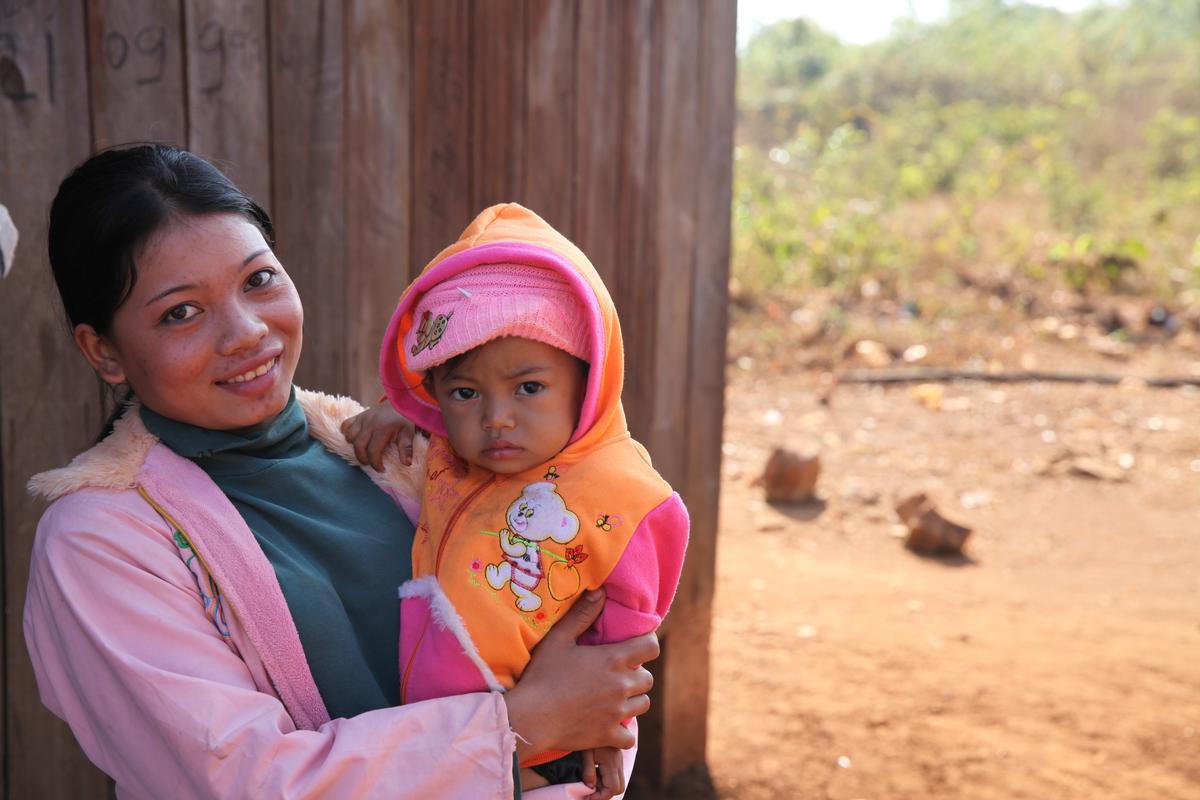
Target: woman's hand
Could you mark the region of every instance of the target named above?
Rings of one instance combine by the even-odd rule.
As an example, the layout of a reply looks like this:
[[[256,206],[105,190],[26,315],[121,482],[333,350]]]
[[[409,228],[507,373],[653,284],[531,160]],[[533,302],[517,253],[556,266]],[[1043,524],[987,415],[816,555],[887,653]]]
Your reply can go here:
[[[582,781],[594,791],[583,800],[609,800],[625,791],[625,778],[623,757],[620,750],[606,747],[581,752],[583,774]]]
[[[588,630],[603,608],[604,591],[597,590],[586,593],[538,644],[517,685],[504,695],[511,726],[518,735],[517,753],[519,760],[551,749],[573,751],[602,747],[629,748],[635,744],[634,734],[621,725],[622,720],[645,713],[650,707],[648,695],[654,680],[642,664],[659,656],[658,640],[653,632],[614,644],[582,646],[575,641]]]
[[[383,454],[394,441],[400,449],[402,464],[411,465],[413,456],[413,441],[416,429],[413,423],[401,415],[388,403],[381,403],[345,420],[341,426],[341,431],[349,443],[353,445],[359,463],[371,465],[376,471],[383,471]]]

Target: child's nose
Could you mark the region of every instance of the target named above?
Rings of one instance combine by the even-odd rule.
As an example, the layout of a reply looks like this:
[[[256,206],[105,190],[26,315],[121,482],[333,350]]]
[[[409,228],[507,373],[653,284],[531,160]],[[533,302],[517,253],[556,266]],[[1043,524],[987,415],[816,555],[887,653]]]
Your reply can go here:
[[[511,429],[516,426],[511,407],[508,403],[496,400],[491,400],[485,403],[482,422],[484,430],[491,431]]]

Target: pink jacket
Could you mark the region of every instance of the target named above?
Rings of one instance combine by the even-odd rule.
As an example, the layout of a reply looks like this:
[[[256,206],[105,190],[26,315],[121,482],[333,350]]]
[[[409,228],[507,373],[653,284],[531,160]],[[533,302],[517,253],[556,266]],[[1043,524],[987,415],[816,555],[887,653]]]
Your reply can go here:
[[[90,760],[114,779],[121,798],[304,797],[511,798],[514,740],[500,693],[477,693],[365,713],[350,719],[330,720],[305,660],[299,637],[269,562],[232,504],[201,469],[162,446],[133,412],[119,421],[113,434],[63,468],[33,477],[29,489],[53,501],[37,528],[24,613],[25,636],[43,703],[68,723]],[[297,393],[314,437],[353,464],[353,453],[339,432],[340,421],[362,409],[355,401],[302,391]],[[420,472],[392,461],[383,473],[366,472],[400,504],[412,508]],[[586,796],[582,783],[527,792],[529,800]]]

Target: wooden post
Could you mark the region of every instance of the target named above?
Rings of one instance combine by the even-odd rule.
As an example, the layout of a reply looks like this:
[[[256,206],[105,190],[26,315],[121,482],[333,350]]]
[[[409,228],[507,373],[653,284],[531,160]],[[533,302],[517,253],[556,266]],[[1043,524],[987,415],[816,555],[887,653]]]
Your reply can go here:
[[[24,484],[31,474],[61,464],[88,445],[99,430],[102,400],[98,383],[69,338],[45,255],[47,210],[62,177],[89,152],[89,137],[84,8],[79,4],[28,2],[0,14],[0,58],[7,71],[0,86],[0,193],[22,235],[22,244],[12,273],[0,282],[0,527],[3,537],[4,611],[3,620],[4,658],[0,674],[4,682],[4,795],[13,798],[103,797],[107,792],[107,779],[86,760],[66,726],[42,708],[24,643],[21,620],[31,547],[42,505],[27,495]]]
[[[343,12],[341,4],[324,0],[273,0],[269,9],[270,43],[272,213],[277,235],[276,253],[294,281],[305,304],[304,351],[297,369],[296,383],[307,388],[345,392],[347,377],[343,321],[347,313],[345,285],[345,173]]]

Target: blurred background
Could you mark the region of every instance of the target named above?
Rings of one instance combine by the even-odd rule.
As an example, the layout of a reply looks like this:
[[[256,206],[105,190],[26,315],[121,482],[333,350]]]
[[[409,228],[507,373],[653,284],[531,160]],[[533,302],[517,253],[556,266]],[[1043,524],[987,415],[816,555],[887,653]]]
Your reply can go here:
[[[708,749],[714,790],[721,798],[1200,798],[1200,430],[1200,2],[1149,0],[1122,3],[973,0],[830,3],[739,1],[737,119],[733,186],[731,316]],[[929,556],[904,548],[917,534],[967,539]]]

